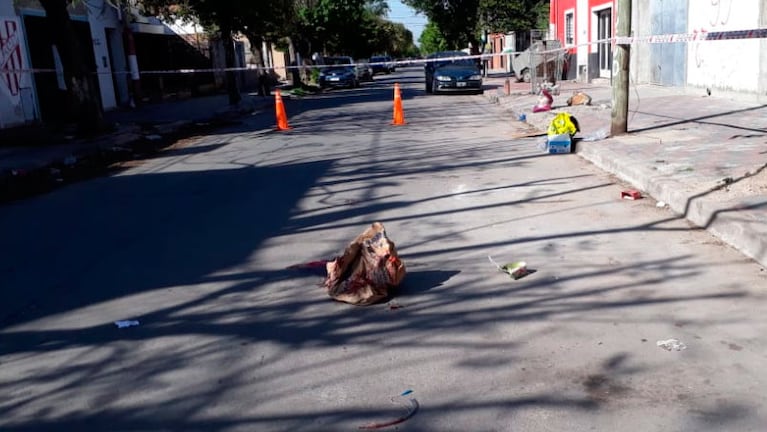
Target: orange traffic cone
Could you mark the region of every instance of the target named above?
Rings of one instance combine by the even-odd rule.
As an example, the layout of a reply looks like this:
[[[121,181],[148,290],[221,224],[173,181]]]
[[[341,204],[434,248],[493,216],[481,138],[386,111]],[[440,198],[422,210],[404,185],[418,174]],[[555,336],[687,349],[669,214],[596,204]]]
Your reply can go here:
[[[402,101],[400,87],[398,83],[395,83],[394,92],[394,105],[393,118],[392,125],[405,125],[404,114],[402,105]]]
[[[277,130],[283,131],[292,129],[288,124],[287,116],[286,113],[280,90],[276,88],[275,93],[275,105],[277,125]]]

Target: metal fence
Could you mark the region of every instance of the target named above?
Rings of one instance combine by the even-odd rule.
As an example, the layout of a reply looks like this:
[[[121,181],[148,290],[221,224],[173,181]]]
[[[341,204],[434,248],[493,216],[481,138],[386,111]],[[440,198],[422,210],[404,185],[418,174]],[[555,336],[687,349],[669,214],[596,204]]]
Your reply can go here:
[[[529,69],[531,88],[531,92],[536,93],[543,87],[554,87],[562,77],[566,53],[561,47],[561,43],[557,40],[535,41],[531,46],[529,52]]]

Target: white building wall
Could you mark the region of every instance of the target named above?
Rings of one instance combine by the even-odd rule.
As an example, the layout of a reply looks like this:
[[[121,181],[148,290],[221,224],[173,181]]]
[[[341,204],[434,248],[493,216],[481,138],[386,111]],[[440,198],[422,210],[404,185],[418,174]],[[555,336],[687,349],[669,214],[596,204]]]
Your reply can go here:
[[[584,44],[589,43],[589,13],[588,0],[577,0],[576,11],[576,30],[575,41],[578,46],[577,49],[577,61],[578,65],[577,74],[578,79],[583,80],[587,80],[588,74],[589,46]],[[587,76],[581,76],[583,71]]]
[[[717,88],[745,92],[757,92],[759,87],[760,63],[760,39],[744,40],[706,41],[689,43],[688,51],[687,84],[693,86]],[[690,1],[689,8],[688,33],[704,30],[709,32],[754,29],[759,28],[760,9],[762,0],[720,0],[716,2]]]
[[[96,68],[100,91],[102,104],[104,109],[113,109],[118,106],[112,73],[113,73],[110,61],[109,43],[107,37],[107,27],[114,31],[119,28],[118,15],[117,10],[108,4],[103,0],[90,0],[84,3],[88,9],[88,18],[92,40],[92,47],[96,64]]]
[[[16,14],[11,1],[0,1],[0,52],[0,68],[16,70],[20,72],[0,73],[0,128],[20,125],[34,120],[37,116],[37,108],[33,81],[30,73],[22,72],[30,67],[22,20]]]

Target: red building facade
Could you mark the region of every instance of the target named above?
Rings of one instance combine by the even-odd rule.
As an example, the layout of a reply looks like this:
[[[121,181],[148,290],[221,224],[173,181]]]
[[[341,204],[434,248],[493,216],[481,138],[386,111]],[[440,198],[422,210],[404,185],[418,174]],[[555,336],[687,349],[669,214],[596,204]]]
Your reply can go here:
[[[593,43],[599,40],[609,39],[614,35],[615,9],[615,0],[550,0],[550,37],[558,39],[568,50],[567,79],[591,79],[601,77],[609,78],[611,75],[612,61],[611,43]]]

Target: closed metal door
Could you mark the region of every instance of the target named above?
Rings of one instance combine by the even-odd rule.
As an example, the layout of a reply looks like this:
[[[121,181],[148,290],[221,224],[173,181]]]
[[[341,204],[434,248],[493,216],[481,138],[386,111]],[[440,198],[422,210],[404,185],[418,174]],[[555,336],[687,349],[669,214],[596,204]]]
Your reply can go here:
[[[608,39],[612,37],[612,10],[609,8],[596,12],[597,18],[597,36],[599,40]],[[610,77],[611,71],[612,57],[611,42],[605,42],[598,45],[598,57],[600,76],[605,77]]]
[[[659,43],[650,45],[650,58],[652,69],[652,83],[668,86],[684,86],[686,81],[687,43]],[[656,35],[687,33],[688,0],[651,0],[651,34]]]

